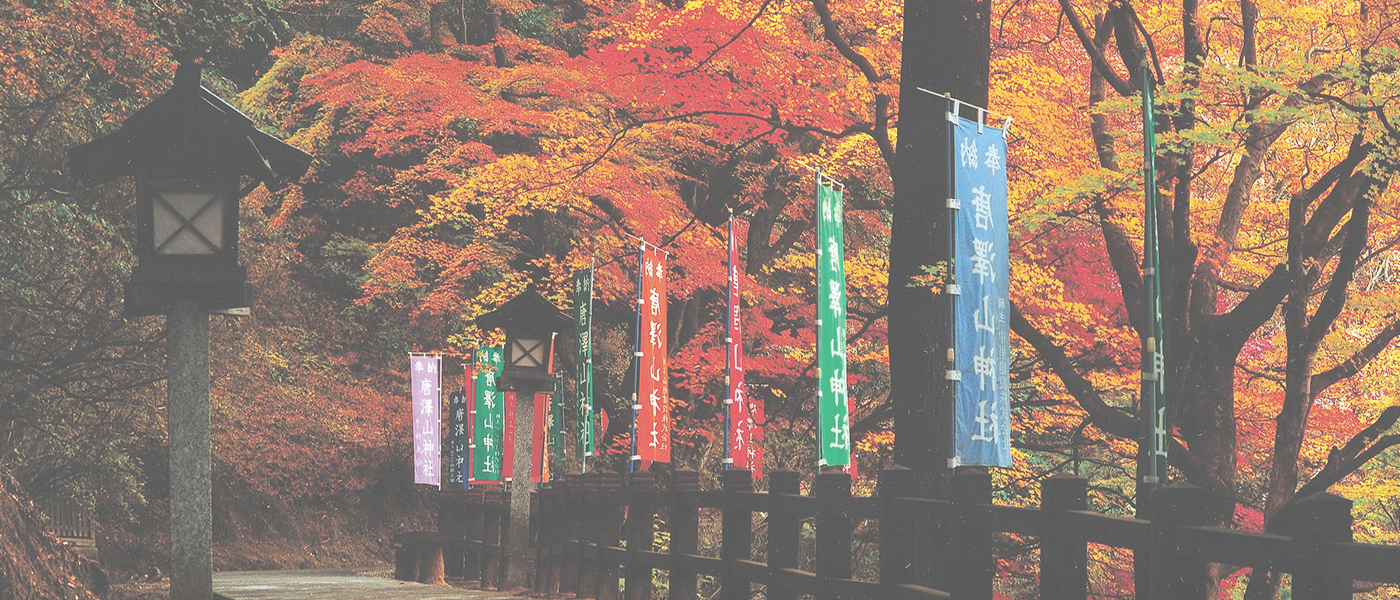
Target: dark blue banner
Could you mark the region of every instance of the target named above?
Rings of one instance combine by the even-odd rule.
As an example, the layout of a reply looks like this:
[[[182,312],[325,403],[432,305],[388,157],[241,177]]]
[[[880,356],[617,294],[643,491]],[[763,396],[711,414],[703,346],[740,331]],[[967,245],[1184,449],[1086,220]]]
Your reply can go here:
[[[1011,467],[1010,440],[1009,373],[1010,353],[1009,330],[1009,284],[1006,146],[1003,129],[953,116],[954,191],[958,209],[953,211],[955,223],[954,283],[961,289],[954,302],[956,368],[962,379],[955,382],[954,458],[958,465]]]
[[[465,472],[465,465],[470,465],[468,457],[467,411],[466,392],[456,391],[449,394],[448,411],[448,427],[447,442],[445,446],[446,456],[446,480],[441,489],[455,490],[466,489]]]

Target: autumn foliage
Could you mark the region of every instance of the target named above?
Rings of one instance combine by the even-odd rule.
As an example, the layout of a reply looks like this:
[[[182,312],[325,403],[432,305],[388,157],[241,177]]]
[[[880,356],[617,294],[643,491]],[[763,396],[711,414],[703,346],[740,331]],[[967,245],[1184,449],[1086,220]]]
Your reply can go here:
[[[79,190],[63,176],[61,150],[95,135],[163,89],[175,59],[204,60],[222,75],[205,81],[270,131],[317,157],[301,184],[244,200],[244,260],[263,292],[252,318],[216,324],[216,471],[226,501],[248,507],[292,497],[322,510],[408,486],[407,351],[440,351],[460,358],[497,333],[476,329],[473,320],[533,284],[565,307],[574,269],[596,266],[595,389],[618,444],[626,424],[639,239],[667,250],[675,462],[715,472],[721,451],[725,227],[732,211],[740,238],[747,383],[765,402],[768,468],[814,469],[814,168],[845,184],[851,423],[864,476],[875,476],[894,448],[888,338],[910,317],[889,312],[890,289],[932,295],[928,279],[889,280],[900,124],[935,116],[900,113],[901,66],[904,6],[896,1],[764,0],[463,0],[116,3],[85,0],[48,8],[0,7],[0,71],[5,78],[0,210],[8,222],[62,226],[93,241],[115,265],[129,260],[123,189]],[[1172,477],[1211,489],[1219,522],[1261,531],[1297,496],[1329,490],[1357,499],[1358,538],[1394,542],[1400,527],[1393,477],[1397,468],[1393,339],[1400,333],[1393,260],[1400,229],[1395,192],[1395,8],[1385,3],[991,1],[988,106],[994,119],[1012,118],[1010,150],[1014,467],[993,473],[999,502],[1038,504],[1039,479],[1060,471],[1086,475],[1099,510],[1133,514],[1143,224],[1139,63],[1147,62],[1156,88],[1160,206]],[[123,325],[116,296],[82,298],[138,376],[93,389],[107,405],[14,367],[24,346],[0,335],[0,407],[1,430],[61,402],[87,405],[83,426],[51,422],[98,439],[114,421],[131,434],[97,454],[137,478],[142,449],[162,434],[151,355],[159,325]],[[5,266],[20,274],[0,286],[6,321],[67,336],[84,326],[61,309],[59,280],[87,290],[117,285],[122,268],[96,270],[57,235],[19,243],[5,236]],[[1021,598],[1032,581],[1031,540],[1006,540],[1000,594]],[[38,483],[65,471],[34,460],[46,442],[32,437],[5,448],[4,465]],[[1129,558],[1098,548],[1092,569],[1104,595],[1130,588]],[[1221,592],[1242,598],[1249,577],[1221,572]],[[62,261],[11,260],[32,250],[59,251]],[[130,505],[154,493],[127,479]],[[226,524],[247,526],[248,516],[230,510]],[[109,406],[149,407],[131,414],[95,409]],[[53,489],[91,488],[91,476]]]

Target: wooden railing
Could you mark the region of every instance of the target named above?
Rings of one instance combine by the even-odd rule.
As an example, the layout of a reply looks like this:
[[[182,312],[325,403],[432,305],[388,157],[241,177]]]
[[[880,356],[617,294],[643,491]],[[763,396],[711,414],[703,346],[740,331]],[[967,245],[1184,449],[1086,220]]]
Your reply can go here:
[[[877,497],[852,497],[850,476],[838,472],[817,476],[812,496],[800,495],[798,474],[787,470],[770,473],[770,492],[755,492],[748,470],[725,471],[721,490],[700,490],[698,473],[682,469],[670,475],[669,489],[662,489],[650,472],[633,473],[626,479],[615,473],[575,475],[533,495],[531,524],[536,561],[533,590],[607,600],[651,600],[655,568],[666,572],[670,599],[696,599],[699,575],[719,580],[721,600],[749,600],[754,585],[763,586],[769,600],[860,598],[989,600],[997,573],[992,534],[999,532],[1037,536],[1040,543],[1040,597],[1045,600],[1083,600],[1088,593],[1088,543],[1151,553],[1162,597],[1187,600],[1207,598],[1210,562],[1290,573],[1294,600],[1332,600],[1350,596],[1354,581],[1400,583],[1400,547],[1351,543],[1351,501],[1327,493],[1300,501],[1288,519],[1292,536],[1253,533],[1203,526],[1209,500],[1202,489],[1187,485],[1165,486],[1156,493],[1155,540],[1149,522],[1089,512],[1085,479],[1057,474],[1043,483],[1041,509],[993,505],[989,475],[974,470],[954,475],[952,501],[913,497],[913,472],[897,466],[881,472]],[[447,575],[480,580],[484,588],[498,587],[505,569],[501,545],[508,517],[508,496],[494,490],[445,496],[440,529],[462,542],[462,553],[449,559]],[[853,579],[853,529],[864,519],[879,523],[878,581]],[[720,538],[718,557],[699,553],[702,509],[718,509]],[[816,543],[811,572],[798,568],[803,521],[814,524]],[[753,513],[766,514],[765,562],[754,561]],[[659,532],[670,538],[664,551],[658,549]],[[941,590],[917,584],[927,578]]]

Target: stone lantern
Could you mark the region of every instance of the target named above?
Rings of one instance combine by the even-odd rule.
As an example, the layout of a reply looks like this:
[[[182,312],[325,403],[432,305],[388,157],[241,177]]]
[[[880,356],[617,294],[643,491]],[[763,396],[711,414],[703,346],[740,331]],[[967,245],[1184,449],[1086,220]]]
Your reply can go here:
[[[129,316],[167,315],[168,417],[170,463],[171,563],[171,597],[206,600],[212,597],[212,520],[211,516],[208,313],[248,314],[252,295],[245,268],[238,264],[239,200],[259,185],[276,188],[301,179],[313,157],[257,129],[249,118],[200,85],[200,66],[180,64],[171,89],[128,118],[117,131],[68,151],[71,173],[90,186],[128,175],[136,179],[137,264],[125,289],[124,312]]]
[[[480,315],[475,322],[482,330],[503,329],[506,336],[503,374],[506,384],[516,391],[514,462],[512,466],[510,538],[506,550],[508,565],[505,590],[528,585],[527,558],[532,465],[533,405],[535,393],[549,388],[554,366],[554,349],[565,345],[554,343],[557,334],[574,335],[574,321],[568,315],[539,293],[533,286],[493,311]]]

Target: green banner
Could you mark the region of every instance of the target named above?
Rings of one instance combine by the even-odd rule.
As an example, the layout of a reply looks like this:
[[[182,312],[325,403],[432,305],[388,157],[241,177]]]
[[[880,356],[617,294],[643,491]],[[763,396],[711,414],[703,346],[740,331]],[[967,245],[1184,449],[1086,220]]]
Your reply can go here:
[[[1142,96],[1144,206],[1144,249],[1142,258],[1143,304],[1147,326],[1143,329],[1141,352],[1140,422],[1142,429],[1139,441],[1138,466],[1139,486],[1153,487],[1165,483],[1168,475],[1168,427],[1166,423],[1164,345],[1164,333],[1161,309],[1159,239],[1157,212],[1157,180],[1155,168],[1155,111],[1153,95],[1153,78],[1147,64],[1142,64],[1141,69],[1143,92]]]
[[[817,315],[818,399],[819,461],[821,465],[842,466],[850,464],[849,416],[847,394],[846,327],[846,281],[844,267],[842,191],[830,185],[823,185],[819,174],[817,189]]]
[[[577,342],[575,392],[578,428],[576,448],[577,454],[582,460],[586,471],[586,458],[594,455],[594,415],[592,380],[592,362],[591,309],[593,290],[593,269],[575,271],[574,279],[575,303],[574,315],[576,322]]]
[[[473,401],[474,426],[472,434],[473,479],[477,481],[500,481],[503,456],[503,433],[505,425],[504,397],[497,387],[497,379],[503,367],[503,347],[477,349],[475,356],[475,368],[474,379],[475,397]]]

